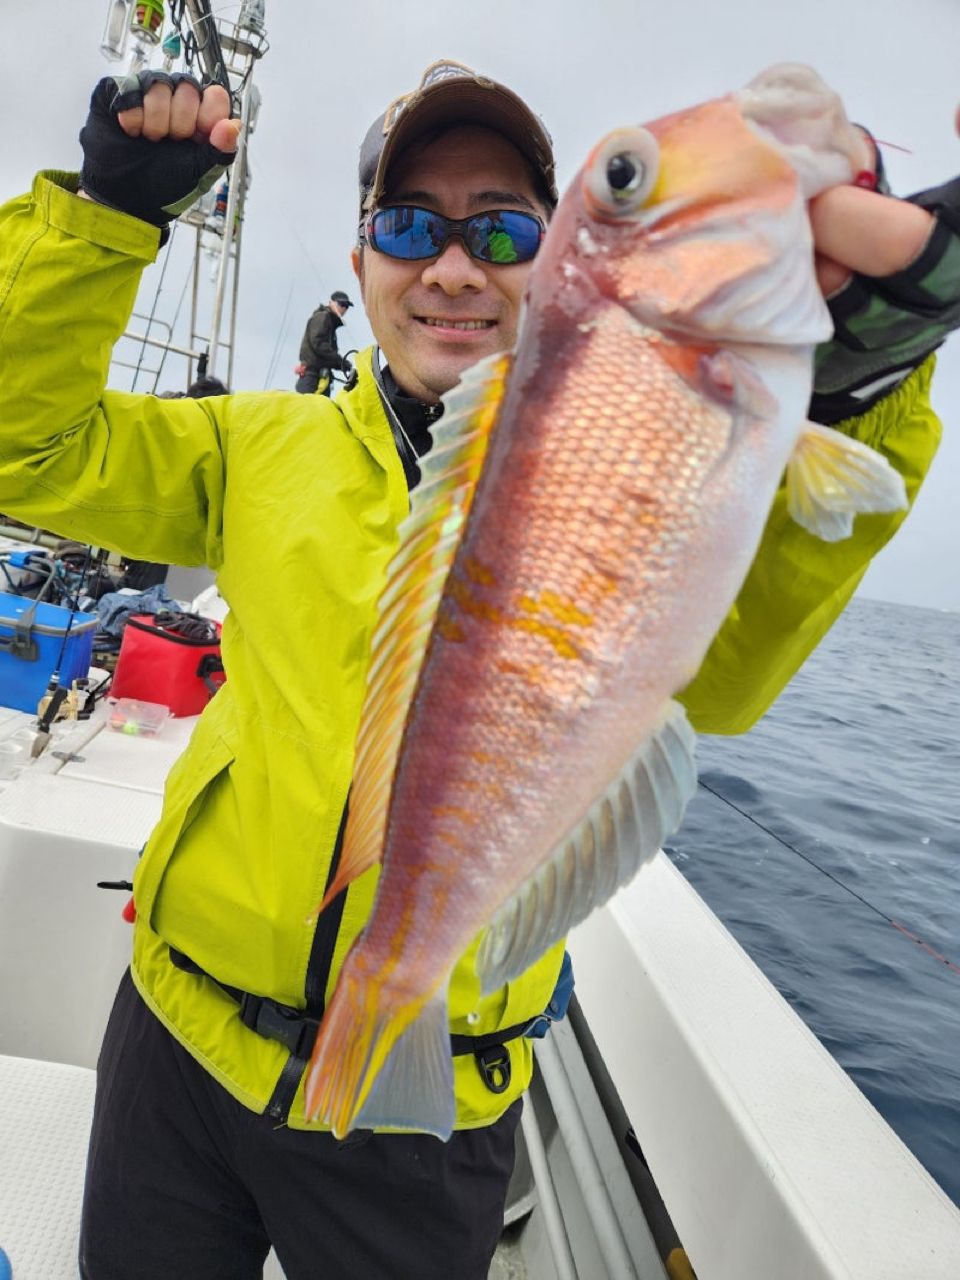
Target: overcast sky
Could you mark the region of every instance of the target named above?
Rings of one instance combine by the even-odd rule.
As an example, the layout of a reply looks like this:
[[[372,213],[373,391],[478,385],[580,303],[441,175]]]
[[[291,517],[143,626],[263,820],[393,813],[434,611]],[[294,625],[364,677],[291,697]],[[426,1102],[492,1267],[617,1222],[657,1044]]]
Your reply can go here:
[[[390,100],[415,86],[425,65],[442,56],[466,62],[515,88],[542,115],[555,140],[561,188],[569,182],[594,143],[613,127],[647,120],[737,87],[773,61],[807,61],[843,93],[850,115],[910,154],[887,148],[885,157],[896,192],[905,193],[943,181],[960,171],[960,142],[952,128],[959,93],[960,5],[957,0],[739,0],[485,0],[477,4],[432,0],[364,0],[364,4],[265,0],[270,49],[256,69],[264,106],[250,147],[253,177],[244,232],[235,388],[291,387],[300,334],[308,313],[336,287],[359,296],[348,265],[356,215],[356,158],[361,137]],[[35,169],[79,167],[78,133],[92,83],[112,69],[98,50],[107,0],[0,0],[3,40],[0,86],[0,200],[27,190]],[[906,526],[869,571],[862,592],[875,598],[960,611],[960,501],[960,336],[942,351],[933,397],[944,423],[944,441],[936,466]],[[156,305],[159,317],[172,317],[186,277],[186,262],[173,258]],[[341,350],[368,344],[371,333],[358,306],[341,333]],[[141,299],[153,304],[160,268],[148,271]],[[130,371],[114,369],[113,386],[130,387]],[[235,17],[240,4],[215,5],[216,12]],[[179,367],[171,363],[169,386],[183,385]]]

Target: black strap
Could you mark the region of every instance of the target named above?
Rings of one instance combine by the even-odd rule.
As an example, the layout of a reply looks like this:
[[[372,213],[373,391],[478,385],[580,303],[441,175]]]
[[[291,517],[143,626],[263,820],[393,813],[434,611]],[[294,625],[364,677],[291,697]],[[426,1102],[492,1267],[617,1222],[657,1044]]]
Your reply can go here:
[[[211,698],[218,692],[225,680],[225,669],[221,657],[215,653],[209,653],[200,659],[197,669],[196,674],[204,683]],[[224,680],[216,681],[211,677],[216,674],[224,674]]]
[[[412,489],[419,483],[421,476],[415,449],[405,430],[395,409],[391,402],[386,389],[383,372],[380,366],[380,350],[378,346],[373,351],[372,370],[397,451],[403,467],[408,489]]]
[[[299,1059],[309,1059],[319,1030],[321,1018],[269,998],[255,995],[222,982],[209,974],[182,952],[170,947],[169,952],[172,963],[183,971],[211,979],[239,1005],[241,1022],[261,1036],[281,1042]],[[499,1094],[509,1087],[512,1071],[506,1043],[525,1034],[530,1025],[529,1021],[478,1036],[455,1034],[450,1035],[452,1056],[474,1055],[480,1073],[490,1091]]]
[[[8,625],[12,626],[12,634],[8,637],[0,637],[0,648],[8,649],[12,657],[31,662],[37,661],[39,656],[39,648],[32,634],[38,601],[34,600],[20,617]]]

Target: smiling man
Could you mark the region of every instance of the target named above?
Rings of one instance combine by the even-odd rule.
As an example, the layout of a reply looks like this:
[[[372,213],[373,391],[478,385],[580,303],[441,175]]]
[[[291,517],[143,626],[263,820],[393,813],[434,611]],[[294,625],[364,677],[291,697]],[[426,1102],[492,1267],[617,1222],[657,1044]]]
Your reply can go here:
[[[421,456],[430,448],[429,428],[440,412],[439,398],[455,386],[464,370],[485,356],[513,348],[527,275],[557,198],[551,140],[536,115],[509,89],[483,81],[458,64],[444,62],[428,68],[417,91],[398,100],[367,130],[360,156],[360,225],[352,259],[370,324],[378,343],[371,364],[390,417],[409,482],[415,483],[419,473],[410,454]]]
[[[353,261],[378,347],[357,357],[357,384],[334,399],[275,392],[170,401],[104,390],[112,347],[126,326],[144,265],[154,260],[169,221],[230,164],[238,131],[224,90],[154,73],[97,86],[84,132],[82,175],[38,175],[33,192],[0,209],[0,510],[66,535],[155,562],[211,565],[230,608],[222,636],[227,682],[209,705],[167,783],[162,814],[137,866],[132,964],[120,987],[101,1053],[84,1204],[80,1269],[85,1280],[254,1280],[272,1242],[289,1280],[326,1276],[365,1280],[484,1280],[500,1230],[521,1098],[533,1072],[528,1032],[550,1003],[562,963],[560,946],[503,989],[481,998],[471,951],[454,970],[449,993],[457,1120],[449,1143],[416,1133],[355,1134],[342,1143],[304,1114],[303,1077],[329,991],[372,909],[375,876],[361,876],[308,926],[337,870],[378,599],[442,396],[477,359],[514,344],[526,278],[556,199],[552,145],[539,120],[513,92],[454,63],[437,63],[368,130],[360,160],[360,226]],[[939,431],[927,400],[929,353],[957,319],[953,197],[908,204],[851,187],[822,197],[814,227],[851,344],[833,343],[823,352],[822,419],[882,450],[904,476],[912,500],[934,452]],[[844,544],[818,543],[775,511],[740,599],[685,697],[694,726],[724,733],[746,728],[766,708],[836,617],[901,516],[870,516]],[[859,316],[869,316],[870,360],[855,332]],[[880,320],[895,334],[889,353],[877,334]],[[861,416],[836,411],[851,396]]]
[[[427,134],[402,152],[390,167],[381,155],[378,168],[386,171],[384,192],[360,225],[360,245],[352,252],[367,314],[397,383],[413,396],[431,404],[455,385],[465,368],[485,356],[514,346],[519,307],[530,262],[537,249],[554,201],[544,178],[504,135],[489,128],[466,124]],[[372,190],[365,203],[376,200]]]

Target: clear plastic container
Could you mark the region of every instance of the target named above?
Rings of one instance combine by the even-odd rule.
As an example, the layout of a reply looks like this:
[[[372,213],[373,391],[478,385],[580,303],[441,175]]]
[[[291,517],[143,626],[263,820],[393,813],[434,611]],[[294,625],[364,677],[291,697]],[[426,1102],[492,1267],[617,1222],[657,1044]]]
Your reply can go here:
[[[108,699],[108,725],[111,730],[132,736],[153,737],[157,736],[171,715],[170,708],[166,705],[148,702],[130,698]]]

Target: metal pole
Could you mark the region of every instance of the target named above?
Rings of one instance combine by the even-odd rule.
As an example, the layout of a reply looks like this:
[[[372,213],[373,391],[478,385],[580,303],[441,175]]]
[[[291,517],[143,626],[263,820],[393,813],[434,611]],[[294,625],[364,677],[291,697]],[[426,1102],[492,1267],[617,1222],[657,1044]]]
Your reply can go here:
[[[217,366],[221,317],[231,247],[233,242],[235,216],[245,177],[246,138],[253,79],[249,75],[244,86],[241,108],[241,127],[238,137],[237,153],[232,167],[220,260],[217,279],[211,329],[207,372],[210,377],[215,375]]]
[[[217,82],[229,90],[229,80],[226,69],[218,29],[208,0],[185,0],[186,7],[197,44],[198,53],[208,79]]]
[[[180,346],[166,340],[152,338],[129,330],[123,336],[133,341],[160,348],[175,353],[185,355],[191,359],[198,358],[201,353],[195,349]],[[125,364],[121,360],[114,363]],[[131,364],[126,367],[136,367]]]
[[[637,1273],[628,1251],[617,1219],[610,1202],[601,1171],[578,1105],[557,1048],[550,1034],[536,1044],[535,1053],[557,1120],[559,1130],[566,1146],[582,1192],[584,1204],[592,1223],[599,1248],[611,1280],[636,1280]]]
[[[528,1093],[524,1101],[521,1116],[522,1130],[537,1190],[539,1206],[543,1215],[545,1229],[555,1267],[557,1280],[578,1280],[578,1274],[565,1228],[545,1149],[533,1107],[532,1099]]]
[[[226,384],[230,390],[234,390],[233,374],[239,287],[240,258],[242,241],[242,221],[237,230],[234,252],[234,260],[232,286],[232,299],[230,323],[230,332],[228,348],[228,366]]]
[[[198,296],[201,248],[202,228],[198,226],[196,230],[192,284],[191,313],[191,328],[190,341],[191,347],[196,347],[198,338],[197,329]],[[193,360],[192,356],[188,359],[187,386],[191,385],[194,380],[193,371]]]

